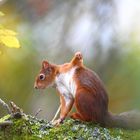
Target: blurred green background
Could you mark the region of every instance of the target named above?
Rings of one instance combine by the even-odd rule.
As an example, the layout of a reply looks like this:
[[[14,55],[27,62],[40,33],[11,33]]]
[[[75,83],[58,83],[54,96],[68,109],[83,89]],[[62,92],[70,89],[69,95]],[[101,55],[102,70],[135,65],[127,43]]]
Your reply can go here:
[[[107,89],[110,101],[109,106],[110,111],[117,113],[133,109],[140,109],[140,25],[140,20],[139,16],[140,12],[140,0],[82,0],[5,0],[0,0],[0,10],[6,15],[0,18],[0,24],[4,25],[6,28],[14,30],[18,33],[18,38],[20,41],[21,47],[20,49],[4,48],[0,46],[0,50],[2,51],[2,55],[0,55],[0,98],[7,102],[13,101],[22,108],[26,113],[34,115],[36,111],[40,108],[43,110],[37,117],[45,118],[49,120],[53,117],[59,105],[59,97],[54,89],[36,90],[33,88],[35,77],[38,73],[41,65],[42,60],[46,59],[54,63],[61,64],[70,60],[76,51],[80,51],[83,53],[85,65],[95,71],[103,81]],[[4,109],[0,106],[0,117],[6,113]]]

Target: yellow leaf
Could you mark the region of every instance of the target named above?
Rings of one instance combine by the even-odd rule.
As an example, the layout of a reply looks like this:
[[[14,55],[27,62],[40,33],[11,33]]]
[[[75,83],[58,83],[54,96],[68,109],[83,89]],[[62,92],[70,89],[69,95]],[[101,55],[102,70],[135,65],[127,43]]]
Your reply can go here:
[[[7,47],[14,48],[19,48],[20,46],[18,39],[17,40],[16,35],[17,33],[11,30],[6,29],[2,27],[0,29],[0,44],[2,44]]]
[[[4,13],[0,11],[0,16],[4,16]]]
[[[1,30],[0,28],[0,36],[7,36],[8,35],[13,36],[17,35],[17,33],[11,30],[6,29],[2,28]]]
[[[11,36],[7,35],[9,36],[0,36],[0,43],[1,43],[7,47],[14,48],[12,47],[16,48],[20,48],[20,45],[18,40],[15,36]]]
[[[6,46],[6,47],[15,48],[20,48],[20,45],[18,39],[16,37],[17,33],[11,30],[7,29],[5,29],[0,23],[0,44]],[[4,16],[4,15],[0,10],[0,16]],[[1,55],[1,50],[0,53]]]

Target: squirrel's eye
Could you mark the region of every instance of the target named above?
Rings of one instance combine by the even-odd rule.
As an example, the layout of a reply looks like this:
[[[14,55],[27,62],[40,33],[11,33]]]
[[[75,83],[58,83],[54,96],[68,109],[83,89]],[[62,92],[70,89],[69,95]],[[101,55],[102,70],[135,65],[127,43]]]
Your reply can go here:
[[[45,75],[44,74],[40,74],[39,77],[40,80],[44,80],[45,79]]]

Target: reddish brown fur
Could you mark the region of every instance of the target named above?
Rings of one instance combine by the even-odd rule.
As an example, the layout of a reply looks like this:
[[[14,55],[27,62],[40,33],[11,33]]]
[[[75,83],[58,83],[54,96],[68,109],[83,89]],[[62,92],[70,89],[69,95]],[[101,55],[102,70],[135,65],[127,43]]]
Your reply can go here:
[[[108,113],[108,97],[106,93],[106,91],[102,83],[99,78],[95,73],[83,66],[83,61],[81,53],[77,52],[71,61],[70,63],[66,63],[62,65],[56,65],[50,64],[46,61],[43,61],[42,66],[40,73],[46,74],[47,69],[51,69],[50,75],[46,75],[46,79],[43,81],[39,80],[38,75],[36,79],[35,85],[38,88],[44,88],[51,84],[54,80],[56,75],[59,73],[64,73],[70,70],[72,67],[77,66],[76,72],[75,72],[74,76],[74,80],[76,83],[77,87],[75,99],[71,100],[69,105],[66,108],[66,103],[63,96],[60,93],[60,97],[61,109],[60,118],[64,119],[67,116],[71,109],[74,102],[77,110],[77,112],[70,115],[73,119],[79,119],[83,121],[88,121],[99,122],[99,123],[104,125],[105,123],[105,117]]]
[[[75,100],[75,104],[77,111],[85,121],[92,121],[97,122],[103,125],[105,124],[105,117],[108,113],[108,97],[106,93],[106,91],[102,83],[99,78],[95,73],[88,69],[83,67],[81,67],[76,70],[76,72],[74,78],[78,86],[77,87],[76,95]]]
[[[77,112],[71,114],[70,116],[74,119],[78,119],[84,121],[91,121],[97,123],[99,123],[104,126],[114,127],[114,126],[126,128],[140,128],[140,122],[133,125],[132,125],[134,121],[130,119],[126,119],[125,113],[122,115],[112,115],[112,114],[108,112],[108,96],[106,91],[102,82],[95,72],[92,71],[84,66],[82,56],[80,52],[77,52],[73,58],[70,62],[71,63],[66,63],[62,65],[57,65],[51,64],[46,61],[43,61],[42,66],[42,70],[41,68],[40,73],[36,78],[35,84],[35,88],[37,88],[42,89],[49,86],[50,85],[54,84],[55,79],[57,75],[68,72],[70,70],[76,66],[76,68],[73,77],[72,77],[76,85],[76,92],[74,97],[69,96],[69,98],[65,99],[65,96],[68,96],[60,93],[60,98],[61,108],[60,117],[56,122],[55,124],[60,124],[66,117],[70,111],[74,103],[76,108]],[[40,78],[40,74],[44,74],[42,75],[46,77],[42,81]],[[132,114],[129,114],[133,117],[136,117]],[[137,126],[139,127],[134,127]]]
[[[46,61],[43,61],[42,66],[40,73],[46,74],[46,79],[43,81],[39,80],[38,76],[37,76],[35,84],[36,87],[37,85],[37,88],[44,88],[53,83],[54,80],[56,75],[59,73],[64,73],[66,72],[76,65],[77,67],[76,71],[74,75],[74,80],[76,83],[77,87],[75,99],[71,101],[69,106],[66,109],[65,104],[66,104],[63,96],[60,93],[61,110],[60,117],[64,119],[68,114],[72,107],[74,101],[77,112],[78,113],[74,113],[70,116],[75,119],[79,119],[85,121],[91,121],[98,122],[101,124],[105,124],[105,117],[108,113],[108,97],[106,93],[106,91],[102,83],[99,78],[95,73],[83,66],[83,63],[82,56],[79,52],[77,53],[76,53],[74,57],[71,61],[72,62],[61,65],[54,65],[50,64]],[[47,76],[46,72],[49,68],[51,70]]]

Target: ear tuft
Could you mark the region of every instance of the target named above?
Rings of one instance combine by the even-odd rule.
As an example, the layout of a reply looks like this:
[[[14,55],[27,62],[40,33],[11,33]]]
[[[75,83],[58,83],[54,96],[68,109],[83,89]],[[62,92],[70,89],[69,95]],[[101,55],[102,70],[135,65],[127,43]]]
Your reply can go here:
[[[42,67],[43,69],[47,69],[49,66],[49,62],[47,61],[43,61],[42,63]]]

